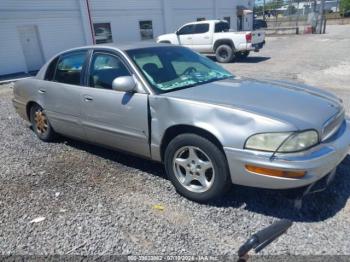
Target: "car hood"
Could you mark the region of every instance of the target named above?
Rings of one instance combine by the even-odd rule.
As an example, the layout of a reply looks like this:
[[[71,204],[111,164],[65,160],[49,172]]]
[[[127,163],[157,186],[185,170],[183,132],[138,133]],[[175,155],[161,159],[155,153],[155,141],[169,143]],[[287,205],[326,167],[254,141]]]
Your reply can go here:
[[[313,129],[317,129],[320,133],[323,126],[329,119],[337,114],[343,109],[340,101],[337,97],[330,93],[313,87],[282,81],[267,81],[248,79],[229,79],[200,85],[193,87],[163,94],[162,96],[189,100],[223,106],[251,112],[257,114],[291,124],[298,130]]]

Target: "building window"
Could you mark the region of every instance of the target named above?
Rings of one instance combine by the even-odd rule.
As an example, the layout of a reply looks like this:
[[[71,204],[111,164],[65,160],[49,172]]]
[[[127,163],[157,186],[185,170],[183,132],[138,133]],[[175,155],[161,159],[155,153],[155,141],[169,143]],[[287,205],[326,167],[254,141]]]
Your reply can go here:
[[[151,20],[147,20],[145,21],[140,21],[139,24],[140,30],[141,40],[146,40],[153,39],[153,25]]]
[[[109,43],[113,42],[112,38],[111,27],[110,23],[94,23],[93,26],[94,26],[95,40],[96,44]]]
[[[207,19],[203,17],[199,17],[201,18],[197,18],[197,21],[205,21]]]
[[[224,20],[227,21],[227,22],[231,28],[231,17],[224,17]]]

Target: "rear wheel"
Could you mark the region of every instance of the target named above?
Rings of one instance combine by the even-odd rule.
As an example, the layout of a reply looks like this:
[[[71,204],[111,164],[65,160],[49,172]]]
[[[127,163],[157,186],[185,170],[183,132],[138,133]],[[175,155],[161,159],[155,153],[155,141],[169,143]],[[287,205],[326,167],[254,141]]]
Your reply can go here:
[[[228,45],[220,45],[216,50],[215,52],[216,58],[217,61],[221,63],[227,63],[231,62],[234,58],[235,57],[233,49]]]
[[[193,134],[183,134],[174,138],[169,144],[165,153],[165,167],[169,178],[179,193],[189,199],[198,202],[205,202],[216,198],[222,195],[228,190],[231,185],[226,159],[223,153],[215,144],[203,137]]]
[[[41,107],[37,104],[35,104],[31,107],[30,112],[30,119],[33,129],[33,130],[38,137],[40,139],[47,142],[55,139],[56,135],[50,124],[46,114],[42,107]]]

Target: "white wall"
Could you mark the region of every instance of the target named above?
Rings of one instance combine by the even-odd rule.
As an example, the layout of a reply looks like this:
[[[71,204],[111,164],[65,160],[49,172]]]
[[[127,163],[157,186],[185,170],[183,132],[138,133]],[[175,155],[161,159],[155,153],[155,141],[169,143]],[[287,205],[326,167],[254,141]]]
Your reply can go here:
[[[112,32],[113,42],[117,43],[135,41],[140,41],[141,39],[139,27],[139,20],[152,20],[154,37],[164,32],[163,12],[162,5],[162,0],[137,0],[139,1],[131,0],[124,1],[102,0],[90,0],[92,19],[94,23],[110,23]]]
[[[17,30],[17,26],[28,25],[37,25],[44,60],[47,60],[60,51],[74,47],[92,43],[91,31],[87,13],[86,0],[0,0],[0,75],[26,71],[26,64]],[[89,0],[93,23],[111,23],[113,41],[117,43],[141,40],[139,24],[139,20],[152,20],[154,37],[165,33],[174,32],[177,28],[185,23],[193,21],[200,17],[208,19],[222,19],[230,15],[231,21],[231,28],[236,29],[237,24],[236,15],[236,6],[241,5],[249,7],[248,2],[253,0]]]
[[[0,0],[0,7],[0,75],[9,74],[19,72],[25,72],[27,68],[20,41],[17,29],[18,26],[29,25],[37,25],[39,40],[42,48],[42,52],[45,60],[47,60],[60,51],[77,46],[84,45],[86,41],[82,33],[82,26],[78,2],[70,0],[31,1],[17,0]]]

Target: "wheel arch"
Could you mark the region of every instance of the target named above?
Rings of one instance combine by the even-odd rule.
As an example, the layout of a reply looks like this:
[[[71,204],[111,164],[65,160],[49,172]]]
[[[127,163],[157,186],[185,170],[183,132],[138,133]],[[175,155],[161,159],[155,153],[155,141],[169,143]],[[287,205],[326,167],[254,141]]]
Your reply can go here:
[[[29,101],[26,106],[26,114],[27,118],[30,122],[31,118],[30,120],[30,112],[31,108],[35,105],[37,105],[41,107],[42,107],[40,104],[34,101]]]
[[[224,154],[225,155],[222,144],[215,134],[203,128],[189,125],[185,124],[179,124],[170,127],[166,129],[166,130],[161,141],[160,150],[161,161],[163,162],[164,158],[165,151],[168,145],[171,141],[173,139],[177,136],[181,134],[189,133],[190,134],[195,134],[203,137],[207,139],[216,145]]]
[[[235,48],[235,46],[232,40],[233,39],[218,39],[220,40],[216,40],[216,42],[214,44],[214,52],[215,52],[217,48],[221,45],[229,45],[232,49],[233,51]]]

